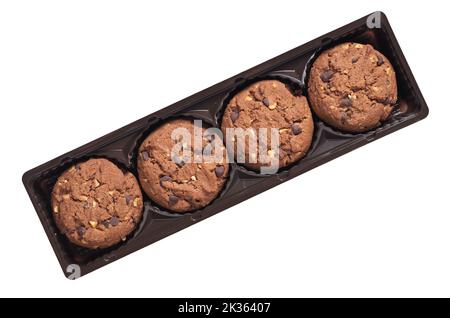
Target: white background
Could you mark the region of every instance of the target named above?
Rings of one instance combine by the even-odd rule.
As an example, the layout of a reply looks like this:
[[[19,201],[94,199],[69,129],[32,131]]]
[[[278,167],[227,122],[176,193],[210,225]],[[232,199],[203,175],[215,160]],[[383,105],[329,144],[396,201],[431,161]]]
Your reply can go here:
[[[437,4],[394,1],[257,1],[212,1],[178,1],[1,1],[0,8],[1,213],[0,248],[0,296],[127,296],[186,297],[359,296],[450,296],[450,234],[448,132],[450,114],[447,12],[442,3]],[[430,109],[428,118],[337,159],[75,281],[65,279],[21,181],[25,171],[196,92],[376,10],[386,13]]]

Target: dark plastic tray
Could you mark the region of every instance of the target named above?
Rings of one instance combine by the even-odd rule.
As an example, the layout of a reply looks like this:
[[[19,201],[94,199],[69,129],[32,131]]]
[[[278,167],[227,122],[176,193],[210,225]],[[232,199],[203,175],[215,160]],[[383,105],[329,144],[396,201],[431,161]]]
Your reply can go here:
[[[422,96],[385,15],[380,12],[376,12],[320,37],[165,108],[35,168],[25,173],[23,177],[23,182],[63,270],[68,278],[77,278],[150,244],[211,216],[264,191],[359,147],[426,117],[428,113],[428,108]],[[345,41],[351,41],[371,44],[390,60],[396,72],[398,84],[398,104],[393,113],[383,125],[376,129],[366,133],[352,134],[341,132],[314,118],[315,129],[312,146],[306,156],[295,164],[272,175],[261,175],[235,163],[231,164],[230,176],[224,189],[218,198],[205,208],[188,214],[178,214],[160,210],[145,196],[144,217],[138,228],[126,241],[108,249],[98,250],[91,250],[78,247],[70,243],[57,229],[52,217],[50,202],[51,191],[57,177],[73,163],[92,157],[106,157],[137,175],[136,166],[136,152],[141,141],[152,129],[166,119],[181,116],[187,116],[204,120],[208,124],[219,127],[221,111],[231,95],[239,89],[258,79],[269,78],[278,78],[305,92],[305,82],[311,62],[320,50]]]

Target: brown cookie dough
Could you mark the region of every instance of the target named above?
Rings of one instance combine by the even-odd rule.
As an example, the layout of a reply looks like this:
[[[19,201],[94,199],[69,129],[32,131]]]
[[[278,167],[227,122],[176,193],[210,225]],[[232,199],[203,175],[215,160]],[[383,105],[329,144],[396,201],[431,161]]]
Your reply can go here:
[[[125,173],[114,164],[106,159],[92,159],[73,166],[64,172],[57,180],[52,192],[52,206],[53,216],[59,229],[72,242],[80,246],[94,249],[109,247],[125,239],[135,228],[142,216],[143,200],[137,179],[129,172]]]
[[[201,139],[201,148],[194,149],[194,122],[187,119],[176,119],[167,122],[152,132],[144,141],[140,147],[138,158],[138,171],[141,184],[144,190],[151,199],[163,208],[176,212],[186,212],[196,210],[206,206],[219,194],[227,179],[229,168],[226,158],[226,151],[220,136],[214,135],[209,137],[204,135]],[[183,128],[191,134],[190,143],[177,137],[174,141],[171,136],[174,129]],[[217,146],[217,152],[213,152],[219,160],[211,159],[211,157],[200,156],[205,147]],[[175,144],[183,147],[179,151],[175,151],[176,155],[172,159],[172,151]],[[205,134],[205,127],[202,127],[202,134]],[[194,155],[199,162],[194,162]],[[184,148],[185,154],[181,153]]]
[[[276,80],[263,80],[249,86],[232,97],[224,112],[221,128],[226,137],[228,128],[236,128],[249,129],[255,132],[258,148],[256,152],[251,152],[249,145],[249,137],[245,141],[245,161],[244,165],[252,169],[258,169],[270,163],[260,161],[259,146],[264,141],[269,156],[278,155],[280,169],[298,160],[305,155],[311,144],[314,128],[312,116],[308,104],[307,99],[303,96],[294,95],[284,83]],[[259,132],[261,128],[276,128],[279,133],[280,150],[270,149],[271,141],[269,129],[267,134],[268,138],[260,141]],[[237,139],[233,138],[235,158],[237,155]]]
[[[355,43],[344,43],[324,51],[314,62],[309,76],[308,91],[311,106],[315,113],[325,122],[339,129],[350,132],[364,132],[379,126],[390,114],[397,99],[397,86],[395,72],[388,59],[370,45],[366,45]]]

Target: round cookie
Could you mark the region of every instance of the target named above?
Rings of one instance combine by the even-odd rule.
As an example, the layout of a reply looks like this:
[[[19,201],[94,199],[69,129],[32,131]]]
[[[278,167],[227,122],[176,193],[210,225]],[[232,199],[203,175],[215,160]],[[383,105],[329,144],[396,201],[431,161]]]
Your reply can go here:
[[[349,132],[364,132],[379,126],[391,113],[397,98],[397,85],[394,69],[386,57],[371,46],[355,43],[343,43],[325,51],[316,59],[311,68],[308,85],[308,94],[312,109],[324,121],[334,127]]]
[[[305,96],[295,96],[285,84],[277,80],[263,80],[253,84],[239,92],[231,98],[224,112],[221,128],[225,136],[230,128],[241,128],[247,131],[254,131],[257,146],[256,153],[249,146],[249,138],[245,138],[245,159],[244,166],[256,170],[269,165],[269,162],[260,160],[261,157],[259,151],[260,144],[264,142],[264,146],[268,156],[278,155],[279,168],[284,167],[302,158],[308,150],[311,144],[314,127],[312,116]],[[271,149],[271,128],[277,129],[279,134],[279,150]],[[259,140],[261,127],[267,129],[267,139]],[[229,137],[233,141],[236,160],[237,156],[238,138]]]
[[[52,192],[51,200],[53,216],[59,229],[72,242],[80,246],[93,249],[109,247],[125,239],[135,228],[141,219],[143,206],[142,194],[136,178],[129,172],[124,172],[109,160],[103,159],[92,159],[73,166],[61,174],[57,180]]]
[[[165,209],[181,213],[195,210],[205,207],[219,194],[227,179],[229,168],[226,158],[226,150],[220,137],[216,135],[205,136],[205,128],[201,128],[201,147],[194,148],[194,124],[192,120],[184,119],[175,119],[165,123],[152,132],[143,142],[140,147],[137,163],[140,182],[145,192],[152,200]],[[188,139],[181,139],[179,135],[175,136],[177,140],[172,139],[172,132],[178,128],[182,129],[190,134]],[[217,159],[201,155],[206,148],[217,150],[213,154],[217,155]],[[180,151],[174,151],[175,156],[172,156],[172,150],[181,145]]]

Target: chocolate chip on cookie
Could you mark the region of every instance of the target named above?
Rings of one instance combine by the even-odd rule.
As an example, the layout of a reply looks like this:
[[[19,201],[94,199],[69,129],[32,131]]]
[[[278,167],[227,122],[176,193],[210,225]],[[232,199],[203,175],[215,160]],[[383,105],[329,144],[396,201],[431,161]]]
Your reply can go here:
[[[302,131],[300,123],[297,122],[295,123],[291,126],[292,130],[292,133],[295,135],[297,135],[301,133]]]
[[[333,77],[334,72],[331,70],[326,70],[320,74],[320,79],[324,82],[328,83],[331,79],[332,75]]]
[[[233,109],[231,112],[230,117],[231,121],[234,123],[239,117],[239,111],[237,109]]]

